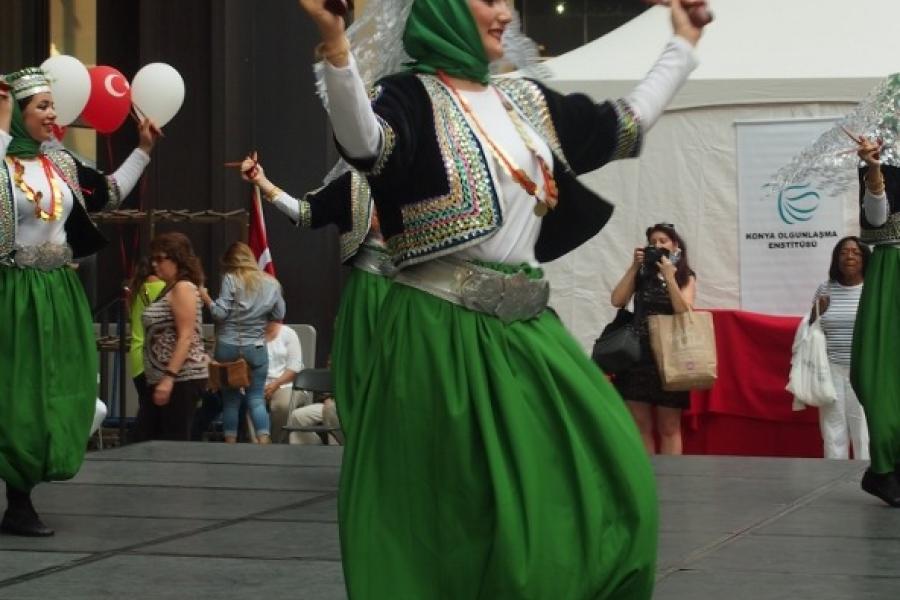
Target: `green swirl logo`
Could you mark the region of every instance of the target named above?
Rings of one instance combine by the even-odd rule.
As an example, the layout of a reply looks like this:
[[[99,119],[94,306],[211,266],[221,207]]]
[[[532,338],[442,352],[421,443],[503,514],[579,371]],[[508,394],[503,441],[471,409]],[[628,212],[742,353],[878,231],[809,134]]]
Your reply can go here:
[[[820,203],[820,195],[807,184],[790,185],[779,192],[777,205],[780,218],[786,224],[791,225],[811,220]]]

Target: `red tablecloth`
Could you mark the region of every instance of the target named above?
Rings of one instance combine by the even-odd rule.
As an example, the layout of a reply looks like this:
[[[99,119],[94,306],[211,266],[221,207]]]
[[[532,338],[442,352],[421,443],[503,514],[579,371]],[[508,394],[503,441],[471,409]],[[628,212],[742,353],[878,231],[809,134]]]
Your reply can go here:
[[[817,410],[811,408],[798,412],[791,411],[792,396],[784,389],[788,379],[793,338],[800,319],[796,317],[774,316],[735,310],[713,310],[717,350],[718,379],[712,390],[691,392],[691,409],[685,411],[683,425],[684,450],[685,454],[716,454],[758,456],[822,457],[822,442],[819,430]]]

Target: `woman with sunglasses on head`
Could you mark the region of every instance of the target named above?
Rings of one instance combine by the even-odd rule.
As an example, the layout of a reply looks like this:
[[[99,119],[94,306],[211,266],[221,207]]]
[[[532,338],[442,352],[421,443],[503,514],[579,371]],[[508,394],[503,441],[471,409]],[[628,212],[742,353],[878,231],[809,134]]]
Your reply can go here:
[[[197,402],[206,385],[208,374],[208,357],[205,351],[202,334],[202,305],[199,289],[203,283],[204,275],[199,259],[195,254],[189,238],[180,232],[169,232],[157,236],[150,242],[151,264],[157,277],[166,284],[156,299],[145,308],[141,316],[144,332],[144,375],[152,393],[152,402],[140,406],[135,428],[137,440],[152,440],[157,439],[187,441],[191,440],[191,425]]]
[[[660,454],[682,454],[681,419],[682,411],[689,406],[689,392],[664,392],[656,363],[650,348],[647,318],[652,315],[681,313],[690,310],[694,302],[696,277],[689,264],[686,245],[671,223],[659,223],[648,228],[646,232],[647,246],[635,248],[632,262],[612,292],[611,303],[615,308],[625,308],[634,297],[635,326],[641,341],[641,358],[635,365],[614,375],[614,385],[625,400],[639,429],[645,448],[650,455],[656,452],[654,421],[660,440]]]
[[[42,481],[70,479],[82,465],[95,409],[98,365],[91,313],[81,284],[70,265],[72,260],[98,252],[107,243],[86,213],[115,208],[133,189],[147,164],[156,139],[155,128],[146,120],[139,127],[139,145],[114,174],[108,176],[85,164],[54,141],[55,113],[49,79],[41,69],[29,68],[7,75],[0,88],[0,214],[0,316],[4,323],[0,344],[0,450],[0,477],[5,481],[8,504],[0,528],[3,533],[28,536],[46,536],[54,533],[38,516],[31,502],[31,490]]]
[[[130,344],[128,352],[130,372],[138,397],[138,417],[152,405],[152,388],[148,386],[146,377],[144,373],[144,330],[142,320],[143,312],[152,302],[156,300],[165,288],[167,284],[155,274],[155,270],[149,257],[143,257],[137,261],[131,280],[128,284],[129,299]]]
[[[560,95],[531,78],[490,78],[490,63],[505,60],[527,69],[535,47],[514,28],[511,4],[505,0],[370,0],[345,37],[343,20],[326,10],[323,0],[300,0],[322,33],[320,82],[343,158],[368,178],[389,255],[399,268],[380,313],[379,334],[361,360],[366,375],[345,444],[339,501],[343,565],[350,598],[648,598],[652,595],[656,549],[656,499],[651,468],[631,419],[614,390],[546,305],[550,293],[538,264],[566,254],[597,233],[607,221],[612,208],[575,179],[613,160],[637,155],[642,137],[694,66],[692,47],[701,35],[679,0],[671,2],[675,35],[648,76],[627,99],[597,104],[584,95]]]

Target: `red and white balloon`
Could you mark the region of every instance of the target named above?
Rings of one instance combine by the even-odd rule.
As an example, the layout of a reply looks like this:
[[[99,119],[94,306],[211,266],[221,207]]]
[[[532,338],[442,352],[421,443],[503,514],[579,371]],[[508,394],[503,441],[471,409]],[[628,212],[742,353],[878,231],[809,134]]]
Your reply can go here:
[[[87,102],[81,114],[83,120],[94,128],[99,133],[111,133],[118,129],[127,118],[131,108],[131,88],[126,78],[115,68],[108,66],[95,66],[89,70],[91,85],[91,91]]]

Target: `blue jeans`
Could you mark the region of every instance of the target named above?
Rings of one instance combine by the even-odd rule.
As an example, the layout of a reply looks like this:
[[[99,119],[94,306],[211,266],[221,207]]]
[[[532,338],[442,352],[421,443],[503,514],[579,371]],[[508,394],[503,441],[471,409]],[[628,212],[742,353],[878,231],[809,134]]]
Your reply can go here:
[[[249,386],[245,391],[249,411],[257,435],[270,435],[270,422],[265,403],[264,390],[268,369],[268,353],[265,345],[258,346],[250,345],[239,346],[217,342],[215,353],[215,360],[223,362],[234,361],[241,355],[246,360],[250,368],[251,381]],[[222,389],[223,411],[223,432],[225,436],[237,437],[238,429],[238,416],[242,395],[239,389]]]

